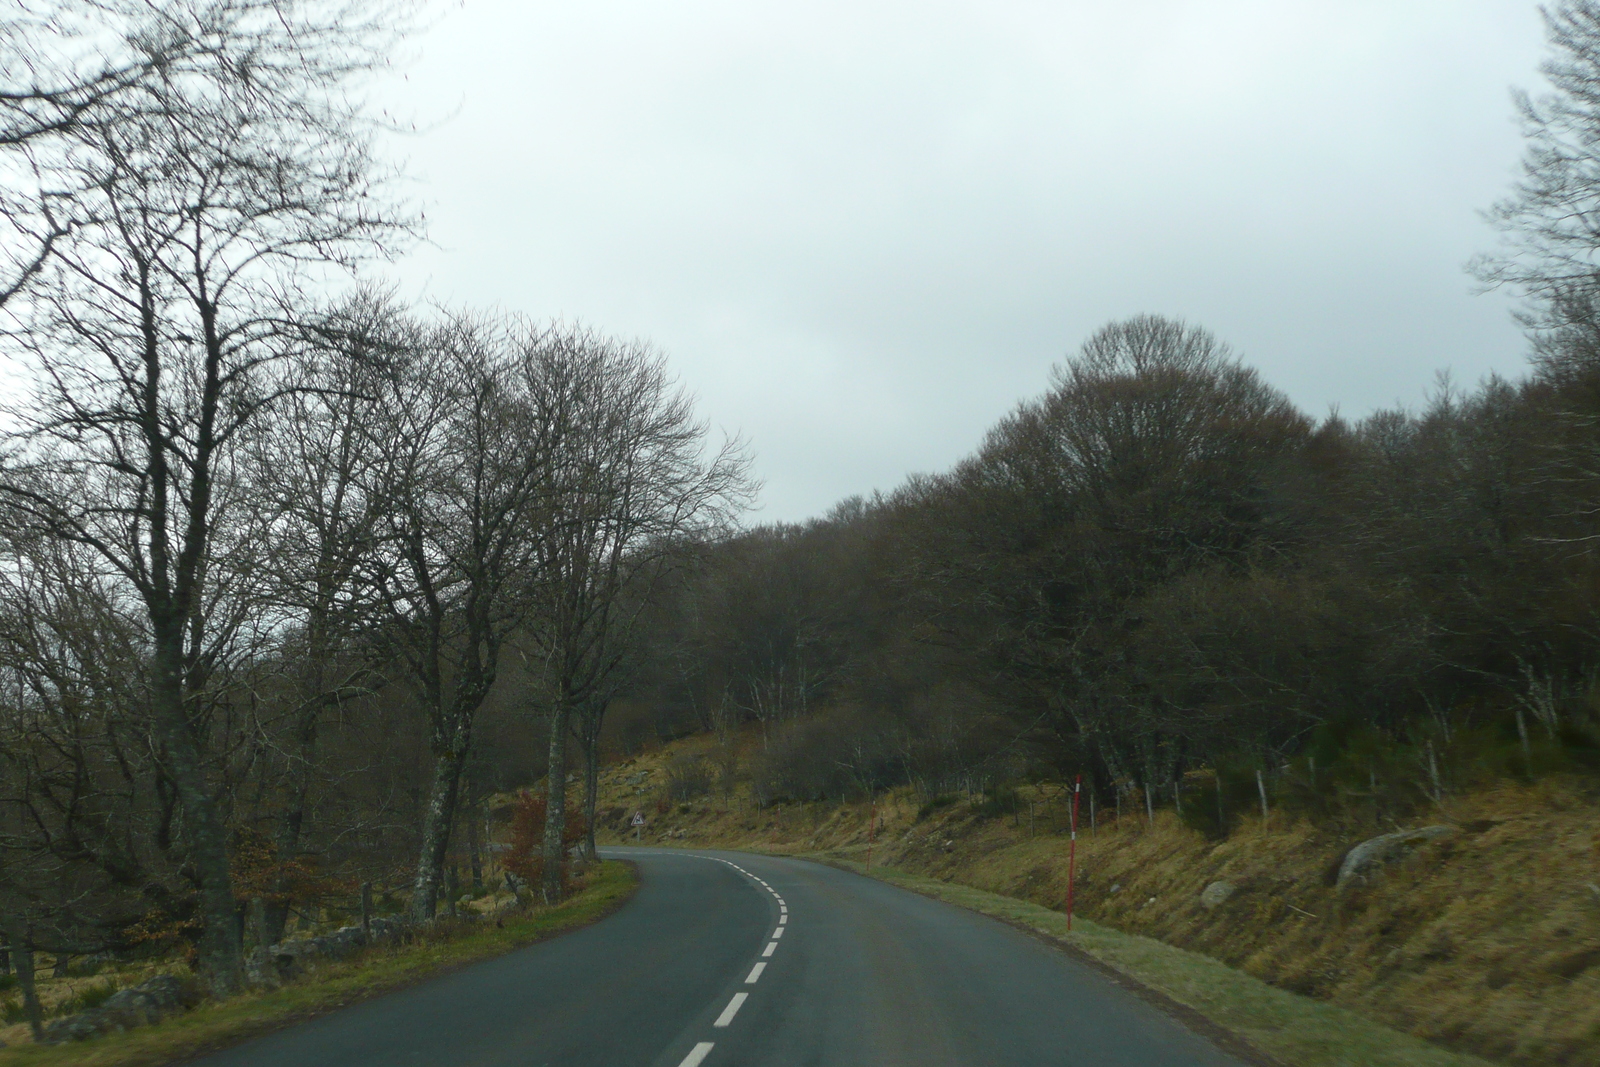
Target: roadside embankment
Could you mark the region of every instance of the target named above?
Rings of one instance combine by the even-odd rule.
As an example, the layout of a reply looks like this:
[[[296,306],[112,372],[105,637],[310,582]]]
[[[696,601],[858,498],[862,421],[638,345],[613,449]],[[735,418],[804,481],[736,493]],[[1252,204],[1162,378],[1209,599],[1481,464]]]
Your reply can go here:
[[[0,1067],[152,1067],[187,1058],[402,987],[418,983],[450,969],[501,954],[599,920],[625,903],[638,885],[632,870],[626,864],[604,863],[582,875],[573,895],[555,906],[536,906],[507,912],[494,921],[442,920],[404,942],[370,948],[345,959],[322,962],[309,974],[279,988],[201,1004],[187,1012],[155,1024],[97,1038],[58,1045],[25,1044],[0,1050]]]
[[[1100,812],[1092,832],[1083,817],[1076,851],[1076,911],[1101,929],[1152,939],[1218,961],[1278,990],[1331,1005],[1441,1048],[1513,1064],[1600,1063],[1600,800],[1591,786],[1572,780],[1547,780],[1531,786],[1513,784],[1445,800],[1414,825],[1448,827],[1433,836],[1408,837],[1336,885],[1345,856],[1370,835],[1341,834],[1297,819],[1246,817],[1225,840],[1212,840],[1180,823],[1171,812],[1125,812],[1120,820]],[[936,807],[904,790],[863,804],[785,803],[759,808],[739,790],[674,800],[667,789],[668,770],[708,741],[694,737],[607,769],[601,799],[609,841],[633,840],[627,826],[635,809],[644,811],[643,841],[846,858],[937,884],[981,890],[1059,914],[1066,904],[1069,848],[1064,788],[1054,783],[1025,788],[1010,813],[995,814],[978,799],[956,798]],[[1378,1063],[1377,1058],[1319,1059],[1310,1034],[1300,1052],[1257,1034],[1255,1042],[1291,1063]],[[1217,1022],[1243,1033],[1238,1019]]]

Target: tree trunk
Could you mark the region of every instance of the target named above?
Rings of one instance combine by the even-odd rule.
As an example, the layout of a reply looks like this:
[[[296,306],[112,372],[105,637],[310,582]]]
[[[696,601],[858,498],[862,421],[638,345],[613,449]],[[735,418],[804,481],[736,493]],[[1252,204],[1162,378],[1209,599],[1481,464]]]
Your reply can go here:
[[[482,855],[483,826],[481,816],[480,804],[471,804],[467,819],[470,874],[471,878],[471,888],[475,894],[481,894],[484,890]]]
[[[303,824],[309,780],[309,770],[302,758],[288,808],[281,817],[275,848],[276,862],[281,865],[289,862],[296,852]],[[281,874],[273,879],[271,896],[262,898],[260,933],[261,945],[271,945],[282,941],[290,910],[290,902],[287,895],[289,884],[287,879]]]
[[[25,924],[16,915],[6,915],[5,920],[5,933],[10,943],[12,959],[22,994],[24,1010],[36,1043],[43,1036],[42,1011],[36,990],[32,951]]]
[[[292,772],[292,783],[289,802],[281,817],[275,845],[276,861],[281,865],[289,862],[297,853],[308,805],[320,707],[317,702],[322,684],[321,670],[313,666],[309,698],[313,702],[303,714],[298,726],[299,751]],[[264,946],[282,941],[291,905],[287,897],[289,882],[281,873],[273,880],[271,896],[264,899],[260,935]]]
[[[1528,772],[1531,777],[1533,768],[1529,735],[1522,706],[1519,704],[1515,706],[1515,719],[1521,746]]]
[[[543,845],[542,895],[546,903],[555,903],[560,899],[562,891],[562,872],[564,857],[563,839],[566,817],[566,743],[571,710],[563,698],[557,702],[551,718],[548,768],[547,811]]]
[[[591,860],[598,860],[598,855],[595,834],[597,810],[599,753],[597,723],[594,729],[586,730],[585,751],[585,784],[584,807],[585,829],[585,849],[587,857]]]
[[[411,918],[418,923],[430,921],[435,916],[440,892],[444,860],[447,853],[456,804],[462,760],[452,752],[447,751],[436,756],[435,767],[428,805],[424,814],[421,845],[411,904]]]
[[[199,882],[203,929],[199,947],[200,965],[211,994],[222,998],[242,989],[243,965],[238,913],[233,893],[225,827],[205,781],[198,749],[184,703],[182,638],[181,625],[157,628],[156,680],[152,710],[161,734],[165,767],[178,792],[190,859]]]

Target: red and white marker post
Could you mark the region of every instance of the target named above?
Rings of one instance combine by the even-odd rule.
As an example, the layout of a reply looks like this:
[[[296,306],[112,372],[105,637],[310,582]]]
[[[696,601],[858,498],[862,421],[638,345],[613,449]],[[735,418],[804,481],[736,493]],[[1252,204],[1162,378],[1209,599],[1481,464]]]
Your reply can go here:
[[[1071,931],[1074,905],[1076,838],[1081,787],[1081,774],[1076,776],[1073,791],[1070,822],[1069,867],[1069,879],[1066,914],[1067,918],[1067,930]]]

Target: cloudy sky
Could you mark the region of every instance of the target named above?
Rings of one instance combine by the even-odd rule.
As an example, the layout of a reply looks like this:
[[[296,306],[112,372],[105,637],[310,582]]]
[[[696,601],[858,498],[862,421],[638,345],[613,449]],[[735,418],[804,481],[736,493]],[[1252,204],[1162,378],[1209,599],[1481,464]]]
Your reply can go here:
[[[1534,5],[1516,0],[1186,0],[916,3],[468,0],[448,7],[420,40],[404,86],[383,101],[433,124],[404,145],[434,240],[398,268],[408,294],[582,322],[662,347],[714,425],[750,438],[765,487],[760,521],[805,519],[849,495],[891,488],[912,472],[946,469],[1015,403],[1044,389],[1049,368],[1105,322],[1144,311],[1182,317],[1213,330],[1312,414],[1419,403],[1439,368],[1470,384],[1488,372],[1522,373],[1524,347],[1500,294],[1475,295],[1461,264],[1495,240],[1478,213],[1507,190],[1521,152],[1508,89],[1538,86],[1543,31]]]

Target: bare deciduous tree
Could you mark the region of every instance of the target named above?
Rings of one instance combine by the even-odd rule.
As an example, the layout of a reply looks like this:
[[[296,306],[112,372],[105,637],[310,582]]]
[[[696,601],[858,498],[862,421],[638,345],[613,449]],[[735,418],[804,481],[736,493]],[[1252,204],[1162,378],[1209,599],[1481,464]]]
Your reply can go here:
[[[408,359],[395,372],[382,399],[386,415],[368,429],[377,460],[371,493],[381,504],[378,552],[366,566],[387,613],[386,634],[430,722],[433,763],[411,907],[417,920],[433,918],[465,764],[471,749],[474,717],[495,684],[505,641],[528,618],[542,550],[540,517],[548,499],[555,428],[528,398],[515,359],[525,340],[518,326],[458,318],[436,328],[415,326]]]
[[[152,665],[152,705],[164,767],[180,797],[185,839],[199,881],[205,924],[201,957],[213,990],[231,992],[241,981],[241,957],[224,827],[203,767],[194,702],[207,683],[208,594],[219,580],[218,501],[244,427],[287,389],[280,366],[297,351],[293,323],[303,280],[327,266],[347,267],[403,237],[408,223],[384,192],[385,172],[371,153],[371,132],[348,94],[353,76],[380,63],[393,33],[370,9],[292,0],[193,0],[116,9],[141,16],[126,25],[122,41],[147,55],[166,54],[173,40],[191,41],[191,62],[165,67],[78,113],[60,135],[27,142],[27,163],[45,197],[3,204],[18,232],[62,231],[7,308],[6,347],[37,377],[37,395],[12,414],[23,430],[11,436],[11,468],[31,474],[5,480],[7,501],[53,534],[93,547],[136,593],[144,608]]]
[[[544,892],[547,899],[559,897],[564,826],[567,734],[575,716],[585,751],[585,811],[591,852],[600,726],[634,624],[654,582],[670,564],[679,541],[720,532],[748,502],[753,491],[743,444],[733,439],[707,451],[707,426],[695,417],[692,400],[670,377],[664,359],[646,346],[615,341],[584,330],[552,328],[526,351],[522,366],[530,398],[555,432],[545,533],[540,537],[540,612],[530,632],[540,647],[550,702],[549,798],[544,843]]]
[[[1504,236],[1500,249],[1473,259],[1470,268],[1486,286],[1508,286],[1526,299],[1521,317],[1544,355],[1581,348],[1591,361],[1600,349],[1600,270],[1593,255],[1600,244],[1600,4],[1590,0],[1565,0],[1542,10],[1552,54],[1541,66],[1554,91],[1538,96],[1519,90],[1513,98],[1526,143],[1520,181],[1487,214]]]

